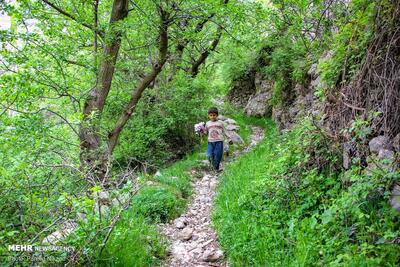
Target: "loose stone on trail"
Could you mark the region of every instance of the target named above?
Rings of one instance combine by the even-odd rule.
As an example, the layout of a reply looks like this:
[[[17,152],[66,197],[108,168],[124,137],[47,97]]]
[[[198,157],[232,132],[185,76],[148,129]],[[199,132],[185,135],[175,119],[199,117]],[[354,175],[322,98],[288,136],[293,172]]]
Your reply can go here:
[[[193,229],[189,227],[185,228],[184,228],[181,233],[180,235],[182,240],[186,241],[190,239],[191,239],[191,238],[193,234]]]

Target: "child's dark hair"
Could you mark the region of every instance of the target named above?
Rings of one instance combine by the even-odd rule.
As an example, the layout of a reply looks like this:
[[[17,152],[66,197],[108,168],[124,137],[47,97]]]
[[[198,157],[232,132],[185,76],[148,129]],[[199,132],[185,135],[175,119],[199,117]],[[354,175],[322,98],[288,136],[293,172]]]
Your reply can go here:
[[[213,113],[217,114],[218,116],[218,109],[216,107],[212,107],[208,109],[208,114]]]

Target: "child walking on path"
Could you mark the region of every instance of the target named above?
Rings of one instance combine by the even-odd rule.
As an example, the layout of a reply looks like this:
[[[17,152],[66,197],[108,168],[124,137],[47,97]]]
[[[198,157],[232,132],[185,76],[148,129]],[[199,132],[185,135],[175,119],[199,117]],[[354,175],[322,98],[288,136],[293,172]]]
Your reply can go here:
[[[217,120],[218,114],[218,108],[213,107],[208,110],[208,116],[209,120],[206,124],[206,131],[208,134],[208,141],[207,156],[211,163],[214,169],[218,172],[222,171],[220,168],[220,163],[222,158],[223,152],[223,148],[224,136],[230,137],[226,134],[226,130],[223,122]],[[228,142],[231,143],[231,141]]]

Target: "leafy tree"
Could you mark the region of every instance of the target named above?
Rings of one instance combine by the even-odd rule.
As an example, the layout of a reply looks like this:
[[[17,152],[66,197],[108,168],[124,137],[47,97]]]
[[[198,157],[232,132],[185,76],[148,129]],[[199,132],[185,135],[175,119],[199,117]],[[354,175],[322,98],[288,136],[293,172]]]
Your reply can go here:
[[[53,117],[58,117],[74,132],[73,143],[79,142],[80,171],[93,184],[100,182],[105,185],[109,184],[112,156],[122,131],[133,114],[145,90],[150,87],[158,87],[171,81],[179,70],[196,77],[200,69],[211,52],[215,50],[222,36],[223,23],[218,12],[223,11],[229,1],[216,2],[212,1],[197,2],[157,1],[152,2],[144,1],[57,1],[41,0],[43,1],[20,1],[15,4],[2,3],[3,8],[13,17],[17,26],[15,31],[3,31],[2,38],[5,49],[2,54],[2,67],[6,74],[2,76],[2,83],[13,90],[13,94],[5,93],[1,96],[4,101],[3,107],[19,114],[26,113],[26,115],[46,112]],[[124,101],[119,101],[117,111],[107,109],[110,99],[115,99],[115,93],[122,96]],[[163,69],[170,74],[162,74]],[[29,111],[25,104],[29,101]]]

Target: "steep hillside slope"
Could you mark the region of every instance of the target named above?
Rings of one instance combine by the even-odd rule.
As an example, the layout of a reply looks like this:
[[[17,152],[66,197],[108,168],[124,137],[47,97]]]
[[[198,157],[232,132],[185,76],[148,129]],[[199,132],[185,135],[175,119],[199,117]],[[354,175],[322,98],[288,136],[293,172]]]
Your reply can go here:
[[[245,155],[232,165],[222,176],[213,219],[222,248],[227,252],[229,266],[396,266],[400,260],[399,245],[400,228],[399,213],[389,205],[390,189],[394,181],[399,181],[400,177],[399,172],[387,172],[387,162],[376,162],[379,168],[365,169],[359,166],[353,166],[350,170],[340,171],[336,169],[339,155],[332,152],[330,143],[308,119],[283,135],[279,135],[273,123],[269,123],[264,141],[253,151]]]

